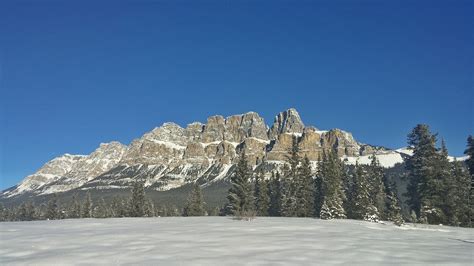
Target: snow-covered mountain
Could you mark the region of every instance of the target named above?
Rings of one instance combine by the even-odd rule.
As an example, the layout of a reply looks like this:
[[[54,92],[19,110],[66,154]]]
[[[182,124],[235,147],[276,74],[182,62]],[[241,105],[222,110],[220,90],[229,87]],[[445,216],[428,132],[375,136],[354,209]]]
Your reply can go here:
[[[28,176],[17,186],[2,192],[1,197],[12,197],[28,193],[40,195],[69,191],[75,189],[85,190],[92,189],[114,189],[129,188],[137,178],[145,180],[148,188],[161,191],[174,188],[197,181],[201,184],[209,184],[218,180],[225,179],[230,175],[240,153],[245,151],[249,164],[254,167],[263,167],[267,173],[282,166],[291,150],[293,139],[297,140],[301,156],[306,156],[312,161],[317,161],[323,151],[336,150],[341,159],[350,164],[365,164],[370,162],[370,156],[375,153],[383,167],[390,167],[402,162],[404,158],[411,155],[409,149],[390,150],[357,142],[350,133],[339,129],[323,130],[304,125],[296,109],[289,109],[278,114],[270,128],[266,125],[263,118],[254,112],[225,117],[219,115],[208,117],[206,125],[196,121],[184,128],[174,123],[165,123],[131,142],[128,146],[115,142],[101,144],[94,152],[87,156],[66,154],[50,161],[35,173]]]

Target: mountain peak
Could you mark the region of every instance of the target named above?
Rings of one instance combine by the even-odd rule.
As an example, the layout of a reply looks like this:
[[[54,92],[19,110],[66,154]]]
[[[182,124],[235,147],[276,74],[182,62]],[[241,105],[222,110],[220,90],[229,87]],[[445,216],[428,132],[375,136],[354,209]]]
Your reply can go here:
[[[269,132],[269,139],[275,139],[279,135],[285,133],[303,133],[304,127],[305,127],[301,119],[299,114],[295,108],[290,108],[282,112],[281,112],[275,117],[274,122]]]

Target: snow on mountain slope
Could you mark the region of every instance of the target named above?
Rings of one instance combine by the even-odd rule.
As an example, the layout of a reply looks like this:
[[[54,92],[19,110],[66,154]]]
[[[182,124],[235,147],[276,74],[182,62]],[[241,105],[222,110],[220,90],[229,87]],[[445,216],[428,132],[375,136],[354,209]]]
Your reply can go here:
[[[218,115],[209,117],[206,124],[195,122],[183,127],[171,122],[165,123],[136,139],[126,146],[117,142],[102,144],[92,154],[85,156],[65,155],[54,159],[46,164],[36,173],[27,177],[17,186],[1,193],[0,197],[13,197],[27,192],[41,195],[78,189],[109,188],[129,188],[137,179],[144,180],[146,187],[159,191],[172,189],[190,183],[197,182],[205,184],[218,180],[226,179],[231,175],[240,154],[245,152],[248,163],[254,169],[267,162],[262,166],[268,176],[272,171],[280,169],[288,157],[295,140],[302,156],[306,156],[314,165],[323,153],[333,150],[348,164],[366,164],[370,163],[370,155],[375,153],[383,167],[392,167],[413,153],[407,148],[392,150],[360,143],[355,140],[351,133],[339,129],[321,130],[311,126],[305,126],[298,112],[293,108],[279,113],[275,118],[272,127],[268,127],[261,116],[254,112],[225,117]]]
[[[55,158],[47,163],[42,167],[35,173],[26,177],[19,185],[12,190],[4,192],[3,196],[9,197],[23,193],[41,189],[44,185],[49,184],[59,179],[64,176],[71,171],[74,165],[79,161],[87,157],[83,155],[74,155],[66,154],[59,157]]]

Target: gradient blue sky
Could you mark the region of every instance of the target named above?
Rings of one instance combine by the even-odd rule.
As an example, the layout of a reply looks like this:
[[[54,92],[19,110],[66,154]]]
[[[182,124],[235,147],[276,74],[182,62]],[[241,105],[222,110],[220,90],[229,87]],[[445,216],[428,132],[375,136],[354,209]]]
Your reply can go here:
[[[253,111],[260,113],[269,125],[278,112],[291,107],[296,107],[305,123],[322,129],[341,128],[352,132],[356,139],[362,142],[396,148],[406,145],[406,134],[418,123],[427,123],[446,140],[450,153],[458,156],[463,153],[467,135],[474,133],[473,118],[473,1],[451,1],[437,2],[387,1],[302,1],[295,3],[288,1],[271,2],[229,1],[191,3],[184,1],[150,1],[137,4],[67,4],[60,1],[47,2],[0,1],[0,189],[13,185],[54,157],[66,153],[89,154],[102,142],[117,140],[125,144],[167,121],[174,121],[183,126],[194,121],[205,122],[207,117],[214,114],[228,115]]]

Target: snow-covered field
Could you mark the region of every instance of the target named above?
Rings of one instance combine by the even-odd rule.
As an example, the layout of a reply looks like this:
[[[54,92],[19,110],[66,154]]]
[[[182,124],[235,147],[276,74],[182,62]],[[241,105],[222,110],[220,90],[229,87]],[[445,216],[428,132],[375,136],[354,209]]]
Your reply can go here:
[[[345,220],[326,221],[317,219],[301,218],[259,218],[250,222],[233,220],[228,217],[174,217],[172,218],[140,218],[94,219],[0,223],[0,264],[39,264],[43,265],[86,264],[142,264],[165,265],[283,265],[294,264],[305,265],[336,264],[341,263],[354,265],[379,264],[453,264],[474,265],[474,229],[439,226],[411,225],[397,227],[390,224],[377,224],[359,221]]]

